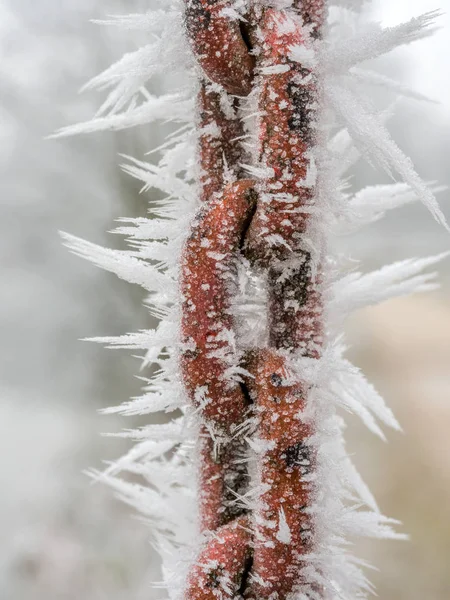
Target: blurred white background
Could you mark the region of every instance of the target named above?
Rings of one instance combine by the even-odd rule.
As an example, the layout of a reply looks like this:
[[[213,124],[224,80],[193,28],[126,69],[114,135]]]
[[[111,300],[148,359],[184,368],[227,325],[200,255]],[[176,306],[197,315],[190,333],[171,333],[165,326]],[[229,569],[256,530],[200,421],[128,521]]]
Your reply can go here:
[[[143,40],[134,33],[96,26],[88,21],[108,14],[144,11],[149,2],[142,0],[0,0],[0,132],[1,246],[0,477],[0,600],[138,600],[158,597],[148,584],[157,574],[157,562],[149,544],[146,527],[99,485],[92,485],[82,472],[122,453],[122,443],[98,435],[103,431],[116,430],[129,423],[96,414],[99,408],[119,403],[139,390],[138,361],[125,354],[77,341],[87,336],[122,333],[149,325],[140,291],[74,257],[62,247],[57,231],[64,230],[102,244],[120,245],[120,238],[106,234],[119,216],[146,215],[149,195],[138,195],[138,186],[117,168],[119,152],[140,155],[158,143],[159,133],[143,127],[123,134],[108,133],[59,141],[43,139],[57,128],[92,116],[100,101],[96,94],[77,95],[80,85],[128,49],[137,48]],[[353,361],[362,366],[393,406],[405,429],[405,435],[391,435],[389,445],[380,444],[353,422],[348,431],[356,461],[376,493],[383,511],[405,522],[404,529],[412,534],[411,544],[370,544],[360,550],[382,568],[374,575],[382,600],[446,600],[450,594],[448,559],[450,552],[450,444],[446,430],[450,417],[450,355],[449,260],[441,264],[443,290],[433,295],[393,301],[355,316],[349,324]],[[413,159],[424,180],[450,184],[450,82],[447,65],[450,54],[450,18],[448,13],[438,20],[442,28],[434,37],[398,51],[377,63],[378,67],[439,102],[423,104],[402,99],[390,126],[395,139]],[[344,250],[368,268],[413,255],[421,256],[449,250],[450,238],[419,204],[401,209],[345,243]],[[379,20],[391,25],[436,7],[450,12],[450,0],[374,0],[373,11]],[[383,176],[360,164],[355,181],[383,181]],[[439,199],[449,216],[447,191]]]

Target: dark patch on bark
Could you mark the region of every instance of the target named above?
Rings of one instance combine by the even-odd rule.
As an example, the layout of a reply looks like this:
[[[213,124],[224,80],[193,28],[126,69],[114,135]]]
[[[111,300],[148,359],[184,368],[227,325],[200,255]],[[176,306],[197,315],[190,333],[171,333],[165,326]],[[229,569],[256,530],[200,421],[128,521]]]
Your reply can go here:
[[[245,597],[245,594],[248,584],[249,577],[253,566],[253,556],[249,556],[245,562],[243,571],[241,576],[241,580],[240,587],[238,591],[238,597]]]
[[[248,406],[249,406],[255,403],[254,402],[251,396],[250,391],[248,387],[245,383],[241,382],[240,381],[239,386],[240,388]]]
[[[220,587],[220,579],[223,575],[224,570],[223,566],[219,566],[209,571],[207,575],[207,579],[205,584],[207,588],[212,589],[216,589]]]
[[[301,467],[307,472],[309,471],[311,464],[311,451],[310,447],[306,445],[302,442],[300,442],[287,448],[284,452],[284,459],[288,467]]]
[[[245,245],[247,233],[257,208],[257,198],[258,196],[256,190],[253,188],[248,188],[245,193],[246,200],[250,208],[248,212],[247,216],[242,228],[242,232],[239,246],[242,250]]]
[[[281,387],[283,383],[283,379],[282,378],[279,374],[275,373],[272,373],[270,377],[272,385],[275,387]]]
[[[284,298],[288,300],[294,300],[298,303],[299,307],[303,306],[308,300],[309,287],[311,283],[311,266],[310,268],[311,257],[309,253],[305,253],[303,264],[297,269],[284,281],[277,281],[278,277],[276,273],[271,282],[274,297],[279,298]]]
[[[206,8],[200,0],[192,0],[187,3],[185,11],[185,25],[189,35],[193,38],[202,30],[207,30],[211,21],[211,12],[210,8],[215,2],[209,2]]]
[[[313,140],[313,136],[312,123],[315,117],[315,111],[313,106],[315,99],[315,95],[312,89],[308,86],[293,82],[290,82],[287,87],[288,94],[293,106],[293,113],[288,121],[288,125],[291,130],[300,134],[305,143],[310,144]],[[305,74],[310,74],[307,70]],[[302,76],[305,76],[302,71]]]

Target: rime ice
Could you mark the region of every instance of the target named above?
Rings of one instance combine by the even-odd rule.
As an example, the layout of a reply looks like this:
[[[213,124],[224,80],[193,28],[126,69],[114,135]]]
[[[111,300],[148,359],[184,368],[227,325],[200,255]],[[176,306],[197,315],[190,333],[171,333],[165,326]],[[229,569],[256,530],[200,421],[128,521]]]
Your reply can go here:
[[[289,565],[285,580],[297,582],[296,597],[329,600],[367,598],[373,589],[347,543],[352,536],[399,537],[391,527],[396,524],[380,514],[374,498],[347,455],[338,408],[357,414],[372,432],[383,438],[382,425],[399,429],[394,416],[375,389],[345,358],[341,323],[351,311],[397,295],[433,289],[435,276],[422,272],[444,257],[404,261],[369,274],[346,273],[332,250],[334,239],[382,217],[386,211],[420,198],[440,222],[444,220],[431,189],[423,183],[386,129],[387,110],[378,115],[366,100],[364,85],[376,85],[416,99],[422,96],[360,64],[429,34],[434,12],[386,30],[355,15],[366,3],[349,0],[331,1],[324,41],[319,35],[325,15],[321,1],[303,2],[311,12],[299,20],[295,0],[261,1],[267,21],[278,11],[269,31],[254,31],[253,45],[262,52],[250,55],[240,33],[249,2],[229,0],[210,16],[189,0],[188,28],[198,44],[211,44],[204,63],[191,53],[185,37],[184,4],[181,0],[155,0],[149,13],[113,19],[110,23],[148,30],[150,44],[126,56],[88,84],[109,91],[106,99],[93,121],[71,127],[64,133],[84,133],[172,120],[179,126],[160,149],[157,164],[126,158],[125,170],[143,182],[144,189],[157,188],[164,194],[149,219],[126,219],[117,230],[129,240],[129,251],[108,250],[65,234],[65,243],[77,253],[147,291],[149,308],[161,321],[156,329],[96,341],[143,352],[143,367],[154,366],[141,396],[112,409],[126,415],[165,412],[175,415],[171,423],[123,433],[137,441],[133,449],[102,475],[125,500],[145,515],[151,526],[150,534],[164,561],[164,579],[170,599],[181,600],[188,582],[190,598],[227,598],[236,593],[236,577],[261,599],[271,589],[271,600],[282,600],[286,590],[278,588],[268,560],[279,547]],[[348,193],[345,183],[352,166],[361,156],[404,181]],[[250,224],[242,220],[236,189],[247,175],[259,196]],[[144,88],[150,79],[168,73],[165,92],[154,96]],[[189,392],[179,370],[184,360],[199,365]],[[199,231],[199,200],[210,203],[210,231]],[[119,477],[124,470],[143,477],[143,485],[130,484]],[[235,416],[233,398],[246,410],[257,397],[256,408]],[[191,242],[195,259],[182,262],[182,252]],[[211,27],[226,37],[210,40]],[[249,353],[257,365],[241,362]],[[275,128],[265,117],[266,109],[274,118]],[[194,318],[185,327],[182,321],[189,313]],[[227,188],[229,205],[221,204]],[[298,548],[309,549],[299,558]],[[197,325],[205,335],[199,341]]]

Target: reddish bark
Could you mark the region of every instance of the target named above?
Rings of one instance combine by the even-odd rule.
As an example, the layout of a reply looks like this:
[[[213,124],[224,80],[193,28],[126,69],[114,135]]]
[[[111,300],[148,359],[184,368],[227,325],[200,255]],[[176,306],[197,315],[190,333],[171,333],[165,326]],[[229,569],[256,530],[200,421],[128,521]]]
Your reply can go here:
[[[191,229],[182,257],[181,291],[183,300],[182,323],[182,349],[181,368],[187,393],[194,405],[199,409],[206,423],[213,427],[218,434],[232,435],[236,426],[244,420],[247,409],[247,400],[239,384],[230,380],[226,370],[230,367],[227,358],[233,359],[234,350],[232,345],[233,321],[231,306],[236,255],[239,249],[255,203],[252,181],[242,180],[226,187],[222,196],[212,199],[201,208]]]
[[[303,385],[297,381],[291,382],[285,364],[285,357],[272,350],[260,350],[255,352],[249,363],[249,369],[255,379],[249,379],[248,384],[256,404],[257,430],[256,447],[260,446],[258,461],[258,483],[265,489],[258,501],[258,506],[254,514],[254,555],[252,573],[255,577],[250,578],[250,586],[246,593],[246,598],[285,598],[301,581],[299,576],[303,555],[312,549],[311,515],[306,512],[311,505],[313,487],[310,478],[314,466],[313,453],[307,439],[312,435],[312,427],[303,421],[302,414],[305,407],[305,390]]]
[[[284,599],[300,585],[309,582],[302,580],[301,571],[305,555],[313,550],[312,516],[308,511],[314,500],[314,489],[311,478],[314,470],[314,456],[308,441],[314,429],[301,418],[307,399],[307,382],[299,380],[292,382],[287,381],[286,356],[292,354],[319,359],[322,341],[322,303],[319,277],[314,277],[310,256],[303,239],[315,201],[316,187],[316,168],[313,152],[316,141],[316,118],[318,99],[318,87],[312,64],[305,66],[290,59],[287,49],[297,45],[311,48],[311,39],[320,36],[320,26],[324,17],[324,2],[297,3],[305,25],[311,25],[311,29],[300,27],[286,15],[275,9],[263,10],[258,16],[258,38],[261,50],[256,67],[262,74],[259,79],[259,109],[261,116],[259,124],[260,163],[269,170],[268,176],[258,185],[258,204],[246,238],[246,252],[256,265],[268,270],[269,310],[269,349],[256,351],[249,370],[255,378],[248,381],[256,406],[257,438],[263,446],[258,461],[258,476],[263,492],[254,511],[254,560],[247,597],[258,600],[265,598]]]
[[[302,16],[303,22],[306,25],[312,25],[313,28],[310,34],[313,38],[318,38],[322,36],[322,29],[325,23],[327,15],[326,0],[294,0],[294,5]]]
[[[238,107],[235,99],[222,97],[218,92],[213,90],[203,81],[198,97],[198,107],[199,117],[198,128],[200,133],[199,142],[201,201],[206,202],[216,194],[223,191],[227,175],[232,179],[237,179],[241,173],[240,165],[244,160],[243,151],[239,141],[244,134],[242,122],[237,116]],[[222,107],[222,102],[230,102],[226,115]]]
[[[200,462],[201,466],[199,488],[200,528],[202,532],[214,531],[243,513],[243,509],[236,501],[236,495],[244,495],[248,486],[248,479],[247,466],[243,460],[245,455],[246,445],[244,441],[238,438],[228,443],[223,444],[217,449],[207,429],[203,425],[200,442]]]
[[[240,597],[241,588],[245,587],[245,578],[251,562],[251,535],[248,521],[246,517],[240,517],[219,529],[200,554],[194,567],[189,575],[186,592],[186,597],[190,600],[230,600]]]
[[[242,174],[243,151],[240,141],[244,132],[243,124],[237,115],[239,107],[237,99],[228,96],[226,92],[245,95],[251,90],[250,77],[254,61],[249,55],[240,31],[239,22],[231,22],[219,14],[223,7],[221,3],[203,0],[186,0],[185,20],[188,37],[205,75],[210,81],[221,84],[225,92],[218,91],[204,79],[198,97],[199,129],[200,198],[207,206],[199,217],[184,251],[184,259],[182,291],[185,296],[183,312],[182,335],[188,346],[182,354],[181,364],[185,386],[193,404],[199,408],[199,392],[207,387],[213,405],[219,401],[222,407],[205,409],[203,413],[209,427],[229,436],[233,428],[245,418],[247,400],[238,384],[230,385],[225,371],[228,365],[218,357],[209,356],[212,338],[216,350],[227,351],[230,347],[225,339],[217,340],[217,324],[231,332],[233,321],[229,312],[231,287],[226,271],[232,269],[236,251],[241,242],[239,227],[246,225],[250,197],[245,182],[224,191],[227,182],[240,178]],[[237,505],[235,494],[244,493],[248,477],[245,466],[241,462],[244,442],[236,436],[232,439],[213,440],[207,427],[202,425],[199,447],[199,510],[201,532],[214,531],[243,512]],[[236,228],[226,232],[223,246],[206,248],[202,244],[210,224],[215,238],[221,235],[221,219],[228,210],[234,211]],[[212,253],[221,251],[228,244],[223,261],[211,259]],[[213,311],[221,313],[219,319],[211,318]],[[203,267],[207,268],[207,279],[203,280]],[[213,306],[207,306],[209,298],[213,299]]]
[[[200,140],[202,198],[206,203],[195,222],[183,253],[182,276],[183,307],[182,330],[184,348],[181,363],[187,393],[203,416],[199,498],[202,530],[217,532],[204,548],[188,579],[187,600],[246,597],[258,600],[269,598],[284,600],[302,582],[301,569],[305,554],[313,549],[312,516],[314,455],[308,442],[314,430],[302,417],[307,399],[307,382],[288,379],[287,358],[291,354],[319,359],[322,340],[322,309],[320,277],[315,279],[310,256],[303,239],[315,201],[315,165],[312,151],[316,142],[317,82],[312,61],[303,66],[291,59],[287,50],[293,46],[309,46],[320,34],[325,15],[325,0],[309,0],[293,3],[302,17],[303,27],[276,8],[253,9],[249,35],[258,49],[256,77],[252,83],[253,63],[237,23],[222,16],[223,3],[212,0],[187,0],[186,21],[188,36],[205,75],[231,93],[247,96],[254,84],[259,90],[259,128],[260,164],[268,169],[268,176],[258,183],[241,180],[224,188],[226,166],[231,167],[234,177],[239,177],[240,150],[235,141],[243,125],[224,115],[219,94],[208,93],[204,84],[200,96],[200,126],[217,125],[218,137],[203,135]],[[246,487],[246,472],[237,459],[244,446],[240,440],[226,441],[218,453],[208,429],[230,436],[248,413],[248,399],[240,385],[228,382],[226,354],[231,353],[232,342],[221,333],[234,331],[230,309],[235,275],[234,262],[243,245],[246,256],[260,269],[268,270],[269,296],[269,348],[252,351],[244,365],[252,375],[245,381],[252,400],[256,426],[257,472],[262,494],[247,521],[233,502],[233,495]],[[246,563],[250,559],[254,562],[246,583]],[[252,526],[254,534],[253,543],[247,527]]]
[[[251,80],[254,63],[241,31],[240,21],[223,15],[224,3],[216,0],[186,0],[185,19],[187,34],[196,57],[203,71],[210,80],[221,85],[228,93],[239,96],[247,96],[251,90]]]
[[[320,274],[314,274],[311,269],[310,258],[308,254],[304,254],[298,261],[297,265],[291,268],[288,273],[273,268],[269,270],[268,284],[269,292],[269,342],[270,346],[278,349],[293,350],[304,357],[319,358],[323,341],[323,308],[321,294],[321,281]]]
[[[254,31],[261,51],[258,57],[257,67],[262,74],[256,83],[259,87],[259,111],[261,115],[258,128],[261,166],[268,169],[268,175],[259,185],[258,205],[246,238],[246,254],[260,266],[267,268],[279,260],[285,260],[293,256],[301,250],[303,237],[314,202],[315,168],[312,152],[315,136],[314,130],[317,107],[317,92],[314,74],[289,58],[287,51],[292,45],[305,45],[304,33],[289,16],[275,9],[266,9],[259,15],[258,26]]]

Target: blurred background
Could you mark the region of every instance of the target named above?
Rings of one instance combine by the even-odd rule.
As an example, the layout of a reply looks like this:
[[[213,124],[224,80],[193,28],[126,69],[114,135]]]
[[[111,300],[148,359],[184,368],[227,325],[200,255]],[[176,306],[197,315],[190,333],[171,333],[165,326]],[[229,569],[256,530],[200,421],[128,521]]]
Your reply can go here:
[[[140,46],[143,34],[99,27],[89,21],[110,14],[145,11],[147,0],[0,0],[0,188],[1,192],[0,409],[0,600],[140,600],[161,597],[149,584],[159,577],[157,560],[148,540],[147,526],[100,485],[93,485],[83,472],[115,458],[125,450],[123,442],[99,435],[131,424],[120,419],[98,415],[98,409],[119,403],[139,391],[138,361],[129,355],[77,341],[87,336],[123,333],[150,325],[141,291],[69,254],[62,246],[57,231],[64,230],[95,242],[120,247],[120,238],[107,234],[117,217],[145,215],[150,195],[139,195],[139,186],[118,168],[119,152],[139,156],[160,142],[160,132],[147,128],[61,140],[43,139],[59,127],[92,117],[101,99],[95,94],[77,95],[82,84],[128,50]],[[440,265],[442,290],[432,294],[391,301],[356,314],[348,324],[352,360],[363,369],[392,406],[404,429],[404,434],[389,434],[389,444],[382,444],[350,419],[348,434],[351,453],[378,498],[382,511],[402,521],[412,540],[408,543],[372,542],[363,544],[359,552],[381,568],[372,574],[381,600],[444,600],[450,597],[450,438],[447,433],[450,416],[450,259]],[[436,100],[435,104],[401,100],[390,125],[395,139],[412,158],[424,180],[450,184],[450,82],[447,65],[450,52],[450,17],[444,13],[436,36],[395,52],[377,63],[376,67]],[[419,203],[396,211],[361,233],[343,241],[343,251],[369,269],[403,258],[433,254],[450,249],[450,238]],[[410,0],[406,2],[375,0],[372,9],[377,18],[390,25],[435,8],[450,10],[450,0]],[[385,181],[382,175],[358,163],[354,185]],[[442,207],[449,217],[448,192],[439,195]]]

